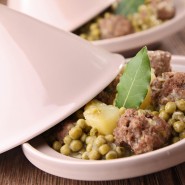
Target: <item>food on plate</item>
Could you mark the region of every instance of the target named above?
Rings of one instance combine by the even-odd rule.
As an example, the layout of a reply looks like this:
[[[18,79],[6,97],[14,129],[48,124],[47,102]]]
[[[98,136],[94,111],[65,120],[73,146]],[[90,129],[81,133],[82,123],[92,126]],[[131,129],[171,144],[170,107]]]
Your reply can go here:
[[[96,128],[100,134],[106,135],[108,134],[112,134],[118,120],[120,116],[120,113],[119,108],[112,105],[106,105],[105,103],[95,100],[93,100],[87,104],[84,109],[84,113],[83,114],[86,121],[87,125],[91,126],[92,128]]]
[[[120,118],[115,129],[113,134],[115,138],[115,142],[119,145],[129,145],[130,149],[136,154],[145,153],[151,151],[152,151],[163,146],[168,140],[170,136],[171,132],[171,128],[169,124],[163,119],[158,116],[154,115],[150,112],[144,110],[138,109],[140,110],[132,109],[127,109],[123,115]]]
[[[169,72],[171,71],[171,67],[170,63],[171,59],[171,55],[170,53],[165,51],[158,50],[156,51],[148,51],[148,55],[151,63],[151,66],[154,70],[156,76],[158,76],[163,75],[161,74],[165,72]]]
[[[173,0],[162,0],[164,1],[159,1],[157,4],[157,15],[159,19],[164,20],[170,19],[174,17],[175,13],[175,8]]]
[[[163,75],[154,79],[151,85],[152,93],[152,104],[155,106],[165,105],[167,102],[171,101],[175,101],[181,99],[185,99],[185,73],[181,72],[166,72],[162,74]]]
[[[175,15],[175,7],[174,0],[137,0],[139,1],[131,0],[118,0],[109,8],[89,22],[77,29],[74,33],[87,40],[92,41],[112,38],[126,35],[131,34],[135,32],[139,32],[160,25],[168,20],[172,19]]]
[[[184,91],[185,83],[185,73],[181,72],[171,72],[171,53],[163,51],[148,51],[145,46],[125,65],[113,82],[92,100],[79,110],[69,117],[45,133],[44,136],[51,147],[58,152],[64,155],[81,159],[90,160],[106,160],[131,156],[153,151],[174,143],[185,138],[185,95]]]
[[[171,55],[169,52],[158,50],[154,51],[148,51],[148,55],[150,60],[151,67],[155,70],[152,70],[152,77],[150,78],[154,79],[154,77],[159,75],[163,73],[164,72],[169,72],[171,71],[171,67],[170,63],[171,59]],[[97,99],[109,105],[109,104],[113,104],[116,94],[116,87],[122,74],[124,69],[123,69],[113,81],[101,92],[100,92],[96,98]],[[154,71],[155,75],[153,73]]]
[[[101,39],[106,39],[120,36],[127,35],[133,32],[133,28],[131,23],[125,16],[117,15],[110,15],[110,17],[105,18],[99,21],[98,27],[99,27]],[[93,34],[93,31],[92,32]]]

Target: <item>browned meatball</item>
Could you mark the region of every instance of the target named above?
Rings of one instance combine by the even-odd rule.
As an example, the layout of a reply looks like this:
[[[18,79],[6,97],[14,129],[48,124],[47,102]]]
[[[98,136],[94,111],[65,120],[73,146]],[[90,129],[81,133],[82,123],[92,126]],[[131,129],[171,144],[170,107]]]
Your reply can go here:
[[[161,105],[165,105],[167,102],[171,101],[175,101],[181,99],[185,99],[185,73],[181,72],[165,72],[167,73],[163,73],[162,76],[155,79],[153,81],[151,84],[152,96],[152,104],[157,107],[157,106]]]
[[[171,64],[170,66],[171,59],[171,55],[170,53],[165,51],[158,50],[156,51],[148,51],[148,55],[151,63],[151,67],[155,70],[155,74],[156,76],[160,76],[162,73],[166,72],[170,72],[171,70]]]
[[[175,15],[175,11],[176,13],[175,9],[174,0],[162,0],[162,1],[158,3],[157,8],[157,14],[159,19],[163,20],[167,20],[173,18]]]
[[[102,19],[99,23],[99,26],[101,35],[101,39],[105,39],[112,38],[129,34],[133,32],[132,26],[129,20],[123,16],[119,15],[111,15],[110,17]]]
[[[161,147],[167,142],[171,134],[171,128],[168,123],[167,123],[162,119],[157,116],[155,116],[143,110],[128,109],[121,117],[118,122],[117,126],[114,131],[115,140],[117,144],[122,145],[128,145],[135,154],[139,154],[144,153],[151,151],[152,151]]]
[[[57,130],[57,135],[56,133],[57,140],[61,142],[62,143],[65,136],[68,135],[69,131],[73,126],[74,128],[74,125],[75,121],[71,119],[67,119],[62,122],[61,123],[58,127]]]

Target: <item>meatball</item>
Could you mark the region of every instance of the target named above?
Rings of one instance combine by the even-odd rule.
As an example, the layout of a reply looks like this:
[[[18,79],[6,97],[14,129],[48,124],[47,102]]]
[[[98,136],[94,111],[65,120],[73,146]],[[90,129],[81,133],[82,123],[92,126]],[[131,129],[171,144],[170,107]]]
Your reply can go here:
[[[73,126],[74,128],[75,120],[69,119],[64,120],[59,126],[58,125],[56,137],[58,141],[60,141],[62,144],[63,142],[64,137],[68,135],[69,131]]]
[[[165,72],[167,73],[163,73],[161,77],[158,77],[152,81],[151,85],[152,95],[152,104],[157,107],[157,106],[161,105],[165,105],[167,102],[172,101],[172,102],[181,99],[185,99],[185,73],[181,72]]]
[[[151,67],[155,70],[155,74],[156,76],[160,76],[162,73],[166,72],[170,72],[171,70],[171,64],[170,66],[171,58],[171,54],[169,52],[161,51],[162,50],[159,50],[155,51],[148,51],[148,55],[151,63]]]
[[[105,39],[112,38],[129,34],[133,32],[132,26],[130,21],[126,18],[124,16],[118,15],[112,15],[109,17],[105,18],[101,20],[100,19],[99,26],[101,35],[101,39]]]
[[[157,5],[157,15],[159,19],[163,20],[167,20],[173,18],[175,15],[175,11],[176,13],[175,9],[174,0],[164,0],[160,1]]]
[[[115,142],[119,145],[125,146],[123,145],[125,145],[130,147],[132,151],[136,154],[146,153],[147,152],[152,151],[161,147],[167,142],[171,134],[171,128],[167,122],[157,116],[155,116],[148,112],[143,110],[129,109],[120,117],[117,126],[114,131]]]

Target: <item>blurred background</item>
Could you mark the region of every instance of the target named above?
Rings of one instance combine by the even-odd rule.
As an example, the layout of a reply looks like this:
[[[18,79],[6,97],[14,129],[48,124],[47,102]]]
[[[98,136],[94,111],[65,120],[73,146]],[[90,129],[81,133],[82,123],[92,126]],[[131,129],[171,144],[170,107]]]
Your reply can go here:
[[[0,0],[0,2],[6,4],[11,8],[24,13],[61,29],[72,32],[84,39],[91,42],[98,47],[102,47],[107,50],[113,52],[120,53],[127,57],[133,56],[139,49],[145,45],[147,45],[149,49],[157,49],[163,40],[167,37],[183,29],[185,25],[184,18],[185,20],[185,4],[184,0],[152,0],[130,1],[126,0],[122,1],[112,0],[101,1],[97,0],[91,1],[78,0],[74,1],[70,0],[62,0],[48,1],[41,0],[37,1],[29,0]]]

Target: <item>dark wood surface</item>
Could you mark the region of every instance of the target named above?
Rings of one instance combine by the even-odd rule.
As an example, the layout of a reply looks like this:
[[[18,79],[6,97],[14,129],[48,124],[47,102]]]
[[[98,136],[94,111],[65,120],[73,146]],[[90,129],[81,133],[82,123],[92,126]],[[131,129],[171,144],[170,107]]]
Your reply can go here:
[[[111,181],[96,182],[94,181],[81,181],[71,180],[54,176],[46,173],[40,170],[34,166],[27,160],[22,151],[20,146],[17,147],[2,154],[0,154],[0,185],[185,185],[185,163],[176,166],[159,172],[148,175],[130,179]],[[183,30],[161,41],[161,42],[156,49],[160,49],[169,51],[173,54],[180,55],[185,55],[185,27]],[[0,0],[1,3],[6,3],[6,0]],[[8,138],[8,132],[7,135]]]

